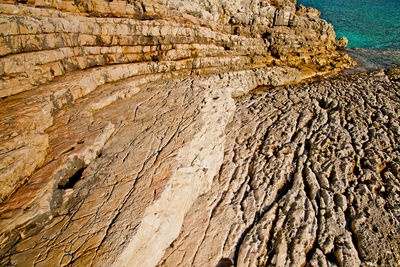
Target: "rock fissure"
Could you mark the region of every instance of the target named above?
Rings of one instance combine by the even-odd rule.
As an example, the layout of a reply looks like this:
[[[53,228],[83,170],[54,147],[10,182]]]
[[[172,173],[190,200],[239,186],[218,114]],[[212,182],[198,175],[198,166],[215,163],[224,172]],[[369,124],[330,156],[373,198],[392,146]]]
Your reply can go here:
[[[23,1],[0,1],[0,263],[4,266],[281,266],[354,266],[375,265],[398,266],[400,256],[400,212],[399,95],[399,68],[343,77],[317,78],[333,75],[352,64],[350,57],[335,51],[346,43],[344,39],[336,41],[332,26],[320,18],[318,10],[295,5],[294,1],[160,0],[98,0],[64,1],[33,0]]]

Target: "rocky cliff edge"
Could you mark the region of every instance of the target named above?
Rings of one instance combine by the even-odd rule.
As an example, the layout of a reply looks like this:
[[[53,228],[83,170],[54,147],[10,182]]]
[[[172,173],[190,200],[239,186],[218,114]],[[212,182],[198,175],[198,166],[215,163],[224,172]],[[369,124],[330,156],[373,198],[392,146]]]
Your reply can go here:
[[[368,262],[394,264],[398,258],[398,204],[397,159],[395,154],[376,162],[352,152],[362,148],[364,132],[375,127],[371,122],[354,134],[350,126],[368,118],[339,119],[349,113],[345,104],[331,104],[340,114],[329,112],[332,99],[319,98],[317,92],[310,89],[302,102],[301,92],[284,96],[274,93],[253,105],[253,96],[245,96],[254,89],[293,84],[308,78],[335,73],[351,65],[351,59],[335,50],[346,42],[336,41],[333,27],[319,18],[319,12],[288,1],[96,1],[29,1],[0,1],[0,115],[0,256],[2,265],[59,265],[174,266],[277,265],[332,264],[353,266]],[[387,245],[384,258],[368,252],[376,232],[383,235]],[[384,74],[365,79],[366,83],[380,82],[382,88],[398,86],[397,74]],[[393,136],[367,135],[372,145],[376,137],[383,149],[399,133],[393,130]],[[389,129],[397,122],[395,101],[392,111],[387,114],[393,123],[377,122]],[[365,211],[381,217],[383,226],[377,226],[364,215]],[[374,204],[367,207],[353,201],[359,195]],[[344,147],[333,155],[324,142]],[[354,91],[373,107],[378,100]],[[380,194],[384,202],[370,198],[368,194]],[[332,135],[333,141],[317,138],[322,134]],[[297,105],[291,112],[285,111],[291,102]],[[246,112],[254,112],[248,122]],[[396,94],[381,96],[392,99]],[[387,207],[380,213],[379,206]]]

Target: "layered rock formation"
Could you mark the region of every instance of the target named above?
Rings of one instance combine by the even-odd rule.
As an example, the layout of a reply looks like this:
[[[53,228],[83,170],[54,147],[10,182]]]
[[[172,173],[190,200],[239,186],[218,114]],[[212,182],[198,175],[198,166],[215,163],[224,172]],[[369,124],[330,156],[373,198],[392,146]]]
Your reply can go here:
[[[167,250],[159,264],[163,266],[209,266],[227,266],[231,264],[238,266],[349,266],[398,266],[400,257],[400,227],[399,136],[399,110],[400,68],[387,74],[383,72],[325,81],[258,92],[241,98],[236,101],[237,110],[227,128],[223,163],[209,191],[198,198],[185,218],[180,235]]]
[[[317,18],[316,10],[300,8],[296,11],[293,3],[247,2],[233,5],[220,0],[207,4],[200,0],[198,4],[183,1],[171,3],[165,2],[87,1],[26,1],[25,5],[1,5],[0,73],[1,77],[0,97],[5,98],[2,114],[8,114],[2,120],[2,142],[6,155],[1,166],[12,166],[1,173],[0,180],[2,184],[1,199],[5,199],[21,185],[40,166],[46,163],[48,140],[44,131],[52,125],[53,113],[96,90],[99,86],[129,78],[137,78],[137,85],[151,81],[170,77],[217,73],[236,70],[260,68],[268,66],[293,66],[300,70],[302,78],[341,69],[349,63],[347,58],[335,52],[335,36],[332,26]],[[22,107],[18,96],[26,100]],[[20,123],[21,117],[29,121]]]
[[[398,134],[398,73],[381,74],[281,89],[275,87],[299,82],[305,79],[338,72],[351,64],[350,58],[335,51],[344,41],[336,42],[332,26],[318,18],[319,12],[287,1],[110,1],[93,0],[69,1],[0,1],[0,72],[1,78],[0,99],[0,259],[1,265],[80,266],[155,266],[295,265],[316,265],[399,264],[399,218],[397,138]],[[270,91],[252,94],[247,93],[261,87]],[[384,247],[377,242],[384,239]]]

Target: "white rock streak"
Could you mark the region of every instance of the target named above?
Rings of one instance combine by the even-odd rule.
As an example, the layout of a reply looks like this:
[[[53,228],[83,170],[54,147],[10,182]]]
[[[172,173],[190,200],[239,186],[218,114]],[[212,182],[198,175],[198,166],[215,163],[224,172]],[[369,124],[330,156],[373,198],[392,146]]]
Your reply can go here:
[[[155,266],[163,256],[165,249],[178,237],[186,213],[198,197],[209,190],[214,177],[218,172],[223,161],[225,136],[224,132],[227,125],[235,111],[235,105],[233,97],[239,97],[258,85],[271,83],[271,76],[275,76],[277,72],[282,74],[280,84],[291,82],[297,78],[295,70],[284,74],[280,68],[273,68],[254,71],[243,71],[220,75],[215,77],[215,87],[209,89],[204,99],[204,105],[201,111],[202,127],[189,144],[180,150],[177,158],[176,169],[160,198],[152,205],[147,208],[144,218],[136,234],[114,264],[114,266]],[[206,86],[210,85],[209,77],[207,81],[201,80],[195,82],[194,86]]]

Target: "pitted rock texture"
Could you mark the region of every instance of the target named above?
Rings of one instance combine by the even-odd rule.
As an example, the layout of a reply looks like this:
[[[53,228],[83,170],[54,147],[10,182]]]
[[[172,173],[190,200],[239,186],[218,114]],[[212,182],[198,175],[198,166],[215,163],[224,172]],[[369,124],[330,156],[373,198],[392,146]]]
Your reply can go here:
[[[246,95],[248,88],[255,88],[260,84],[268,84],[269,79],[259,79],[277,74],[271,70],[260,73],[251,71],[156,82],[140,86],[137,93],[117,100],[106,108],[92,110],[112,87],[128,89],[132,85],[130,81],[103,87],[78,101],[75,106],[58,112],[53,123],[57,127],[48,129],[49,143],[64,155],[64,173],[74,168],[77,179],[66,175],[69,181],[56,184],[46,172],[55,172],[51,161],[11,199],[2,204],[2,228],[11,230],[2,234],[1,265],[32,266],[104,266],[112,264],[116,266],[252,266],[287,266],[361,266],[375,265],[398,266],[400,251],[400,222],[399,143],[400,90],[399,69],[383,72],[334,79],[295,86],[269,88]],[[44,206],[20,205],[34,188],[37,201]],[[52,206],[47,210],[39,193],[53,197],[47,204]],[[77,139],[68,147],[65,137],[73,134]],[[54,183],[50,189],[43,189],[43,184]],[[91,131],[81,131],[82,127],[90,127]],[[30,213],[35,219],[25,217]]]
[[[399,69],[296,86],[305,79],[338,72],[351,64],[350,58],[335,51],[345,43],[336,41],[333,27],[321,19],[317,10],[295,5],[294,1],[282,0],[267,1],[187,0],[174,1],[38,0],[17,1],[5,0],[0,5],[0,266],[198,266],[311,265],[316,266],[399,265],[399,116]]]
[[[53,115],[66,106],[75,104],[77,100],[96,90],[101,86],[131,78],[136,80],[137,85],[170,77],[184,77],[202,74],[224,73],[234,71],[280,66],[299,70],[298,80],[318,75],[337,72],[351,63],[350,58],[336,52],[335,34],[331,25],[318,17],[319,13],[313,9],[295,6],[291,1],[248,1],[234,2],[222,0],[204,1],[118,1],[95,0],[74,1],[44,0],[14,1],[0,1],[0,99],[1,103],[0,132],[0,202],[5,200],[32,177],[34,173],[49,161],[49,137],[46,131],[53,126]],[[115,94],[102,102],[112,103],[117,98],[132,94],[129,90]]]
[[[135,263],[144,266],[153,266],[163,257],[163,252],[179,234],[185,215],[198,196],[207,192],[222,163],[225,137],[224,130],[235,110],[235,103],[233,97],[242,95],[260,85],[284,84],[296,80],[300,75],[297,69],[275,67],[264,69],[250,70],[192,78],[169,79],[153,82],[146,77],[139,81],[135,78],[103,86],[53,114],[52,126],[46,130],[50,149],[42,167],[36,171],[29,180],[8,199],[0,205],[0,225],[1,263],[5,265],[23,265],[28,264],[49,266],[70,264],[83,265],[106,265],[115,261],[131,266]],[[21,98],[10,97],[16,102]],[[118,258],[121,253],[126,256]]]
[[[398,266],[400,262],[400,181],[399,176],[400,158],[399,149],[400,127],[400,82],[397,68],[388,76],[383,72],[311,83],[295,87],[277,88],[259,92],[237,99],[237,110],[226,130],[226,140],[224,162],[214,180],[211,190],[198,198],[186,216],[180,235],[167,250],[158,266],[284,266]]]

